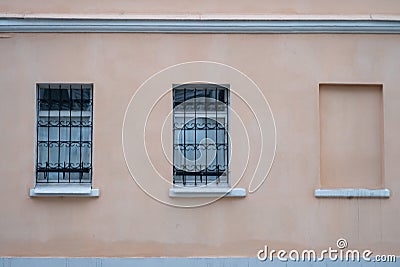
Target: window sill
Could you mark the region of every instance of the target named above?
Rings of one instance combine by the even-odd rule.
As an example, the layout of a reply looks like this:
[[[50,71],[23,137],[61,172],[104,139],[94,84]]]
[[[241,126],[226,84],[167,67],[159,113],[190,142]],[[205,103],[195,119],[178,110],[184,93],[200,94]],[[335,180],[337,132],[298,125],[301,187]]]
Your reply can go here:
[[[100,191],[99,189],[92,189],[91,185],[89,184],[43,184],[38,185],[38,183],[34,188],[30,189],[30,197],[99,197]]]
[[[317,198],[389,198],[390,196],[390,190],[388,189],[373,189],[349,188],[346,188],[342,189],[316,189],[313,195]]]
[[[181,197],[186,198],[212,197],[246,197],[246,190],[243,188],[235,188],[223,187],[219,188],[217,187],[174,187],[169,189],[169,196],[173,198],[177,198]]]

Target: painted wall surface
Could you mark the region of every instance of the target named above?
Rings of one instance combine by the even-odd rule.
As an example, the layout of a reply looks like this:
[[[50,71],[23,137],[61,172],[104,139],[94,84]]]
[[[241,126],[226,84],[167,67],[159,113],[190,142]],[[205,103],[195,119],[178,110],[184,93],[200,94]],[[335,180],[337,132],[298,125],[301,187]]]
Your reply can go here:
[[[311,249],[322,250],[335,245],[337,238],[346,238],[351,249],[371,249],[375,253],[400,255],[399,203],[400,173],[400,122],[400,75],[400,35],[320,35],[152,34],[7,34],[0,38],[0,120],[1,124],[0,155],[0,256],[85,256],[89,257],[156,256],[254,256],[265,244],[274,249]],[[235,67],[253,79],[270,103],[275,118],[278,142],[275,161],[268,179],[258,191],[243,198],[226,198],[201,208],[183,209],[166,206],[147,196],[134,182],[126,166],[122,150],[122,125],[126,108],[132,96],[142,83],[153,74],[171,65],[194,60],[215,61]],[[321,187],[320,170],[320,152],[319,89],[321,84],[382,84],[383,111],[382,186],[391,190],[392,196],[388,199],[315,199],[313,190]],[[34,184],[35,140],[35,85],[40,82],[94,83],[94,165],[93,186],[101,190],[100,198],[29,198],[29,190]],[[390,1],[383,5],[370,1],[358,7],[363,9],[377,6],[381,12],[392,12]],[[311,2],[287,11],[295,13],[304,10],[320,12]],[[18,11],[15,3],[1,2],[1,10]],[[246,187],[250,178],[245,176],[238,186]],[[28,4],[38,9],[45,7],[36,1]],[[241,2],[251,12],[253,2]],[[80,9],[89,9],[89,2],[81,2]],[[144,167],[143,173],[153,174],[153,170]],[[58,3],[60,10],[72,11],[63,5]],[[142,131],[130,138],[142,138]],[[114,8],[119,9],[122,2],[115,2]],[[356,8],[354,0],[347,8]],[[168,195],[168,186],[160,189]],[[135,5],[126,3],[133,12]],[[225,11],[225,5],[214,4]],[[230,4],[229,9],[240,7]],[[136,114],[139,121],[143,114]]]
[[[110,14],[119,15],[140,14],[189,15],[222,14],[272,15],[368,15],[398,15],[400,11],[398,1],[394,0],[354,0],[348,1],[344,0],[336,1],[322,0],[324,1],[306,0],[288,0],[276,1],[272,0],[262,1],[252,0],[244,1],[236,0],[232,1],[228,0],[213,0],[197,1],[171,0],[166,5],[164,1],[156,0],[126,1],[126,0],[107,1],[81,0],[79,2],[64,0],[55,2],[47,0],[35,0],[27,2],[20,0],[9,1],[5,0],[0,0],[0,12],[7,14],[33,14],[37,13],[50,14]]]

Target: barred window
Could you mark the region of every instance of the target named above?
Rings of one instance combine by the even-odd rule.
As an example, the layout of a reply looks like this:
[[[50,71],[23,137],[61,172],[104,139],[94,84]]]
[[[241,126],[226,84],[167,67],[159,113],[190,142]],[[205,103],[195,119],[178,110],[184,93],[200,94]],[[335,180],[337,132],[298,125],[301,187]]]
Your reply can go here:
[[[229,142],[228,127],[229,115],[228,111],[229,103],[229,89],[225,86],[209,84],[186,84],[173,87],[173,138],[174,142],[173,157],[174,161],[173,174],[173,184],[180,186],[225,185],[229,183],[228,177],[229,171]]]
[[[92,139],[93,119],[93,84],[37,84],[37,142],[36,183],[91,183],[92,177]]]

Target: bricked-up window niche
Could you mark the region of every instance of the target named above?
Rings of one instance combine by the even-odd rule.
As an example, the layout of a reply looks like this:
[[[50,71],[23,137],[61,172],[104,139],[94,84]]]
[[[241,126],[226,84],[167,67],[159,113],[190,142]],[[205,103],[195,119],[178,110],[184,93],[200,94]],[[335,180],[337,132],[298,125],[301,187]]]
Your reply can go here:
[[[321,84],[319,91],[320,95],[319,104],[320,109],[321,163],[321,186],[324,188],[359,188],[378,189],[382,187],[383,171],[383,106],[382,85],[378,85],[368,84],[364,85],[350,84]]]

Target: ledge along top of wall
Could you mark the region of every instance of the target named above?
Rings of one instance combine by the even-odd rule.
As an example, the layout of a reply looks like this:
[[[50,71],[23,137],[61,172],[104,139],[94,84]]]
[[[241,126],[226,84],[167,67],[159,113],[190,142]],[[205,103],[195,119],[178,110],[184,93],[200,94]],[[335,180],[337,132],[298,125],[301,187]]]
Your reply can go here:
[[[309,34],[321,34],[325,33],[344,34],[348,33],[367,34],[400,34],[400,20],[396,17],[381,18],[377,19],[337,17],[283,17],[279,18],[253,17],[248,18],[239,16],[227,17],[181,17],[175,18],[170,16],[166,17],[113,17],[109,18],[81,17],[48,17],[16,16],[0,15],[0,32],[4,32],[27,33],[32,32],[55,33],[94,33],[98,32],[103,33],[122,33],[126,32],[139,33],[250,33],[277,33],[294,34],[298,33]]]

